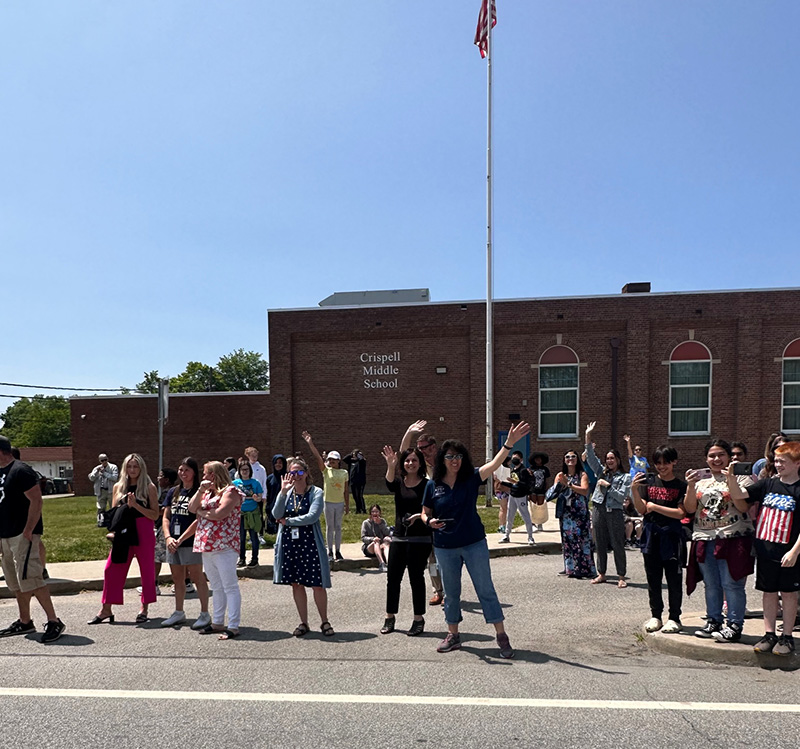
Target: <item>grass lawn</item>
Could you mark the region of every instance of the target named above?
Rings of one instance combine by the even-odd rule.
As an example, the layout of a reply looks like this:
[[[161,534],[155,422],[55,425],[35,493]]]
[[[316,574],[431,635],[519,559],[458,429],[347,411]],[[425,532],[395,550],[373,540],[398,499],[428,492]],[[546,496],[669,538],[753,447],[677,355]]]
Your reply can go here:
[[[82,497],[44,498],[44,524],[48,563],[106,559],[110,547],[105,535],[107,530],[96,528],[96,509],[94,496]],[[367,516],[350,513],[343,520],[343,543],[360,542],[361,523]],[[388,495],[365,495],[366,506],[377,503],[383,508],[383,513],[390,525],[394,522],[393,498]],[[478,511],[488,532],[496,531],[498,520],[498,510],[496,506],[490,510],[484,507],[484,497],[479,497]],[[322,522],[324,531],[324,517]]]

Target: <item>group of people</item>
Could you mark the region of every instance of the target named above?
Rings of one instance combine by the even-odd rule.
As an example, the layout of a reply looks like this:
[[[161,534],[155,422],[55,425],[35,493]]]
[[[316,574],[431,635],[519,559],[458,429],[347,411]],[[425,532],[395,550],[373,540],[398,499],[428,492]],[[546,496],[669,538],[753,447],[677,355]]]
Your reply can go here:
[[[704,449],[706,467],[686,470],[682,478],[677,472],[678,451],[665,443],[654,450],[651,465],[639,444],[632,448],[630,435],[625,435],[630,466],[626,471],[619,451],[610,448],[601,463],[593,438],[596,423],[592,421],[586,428],[583,453],[569,449],[545,498],[556,502],[556,514],[560,522],[564,568],[559,574],[574,578],[590,578],[594,585],[606,582],[609,549],[613,552],[619,588],[627,587],[626,547],[640,547],[648,589],[651,617],[644,625],[647,632],[677,633],[682,630],[683,572],[686,568],[686,589],[689,596],[703,580],[706,604],[705,625],[694,634],[721,642],[737,642],[741,639],[746,608],[746,578],[756,571],[755,588],[763,593],[765,635],[753,648],[758,652],[787,656],[795,652],[793,637],[800,586],[800,522],[793,522],[800,491],[800,444],[777,431],[769,437],[762,460],[748,464],[746,444],[718,439],[709,440]],[[531,484],[530,475],[542,461],[533,459],[529,468],[516,467],[516,483],[496,474],[494,480],[521,495]],[[667,579],[667,622],[663,622],[664,604],[661,584]],[[777,634],[777,618],[782,607],[782,634]],[[507,528],[515,513],[509,500]],[[524,501],[515,508],[522,512]]]
[[[694,634],[726,643],[740,640],[746,607],[745,579],[756,570],[756,588],[763,593],[765,633],[754,649],[786,656],[794,652],[793,636],[800,585],[800,523],[793,522],[800,493],[800,444],[777,432],[770,437],[763,461],[746,463],[747,446],[713,438],[705,447],[705,466],[677,475],[678,452],[671,444],[658,446],[649,462],[627,434],[629,469],[616,449],[607,449],[601,461],[594,440],[595,421],[586,426],[583,454],[568,449],[549,489],[548,455],[534,451],[526,468],[522,454],[511,449],[531,431],[527,423],[512,424],[504,444],[492,460],[476,468],[464,443],[449,439],[439,446],[421,420],[408,427],[398,450],[384,446],[385,483],[394,500],[394,525],[391,531],[377,504],[362,525],[362,547],[386,572],[386,603],[382,634],[395,632],[403,577],[407,570],[414,613],[408,636],[424,633],[426,608],[425,567],[429,567],[434,588],[433,605],[443,602],[447,633],[436,649],[444,653],[460,648],[462,571],[465,565],[488,623],[494,626],[501,657],[514,657],[491,576],[486,533],[476,507],[481,485],[492,476],[495,492],[507,495],[504,540],[518,511],[526,522],[530,543],[534,525],[527,506],[555,502],[561,530],[565,576],[606,582],[609,549],[613,552],[619,588],[627,587],[626,545],[633,516],[640,518],[639,536],[651,612],[646,631],[680,632],[684,568],[688,594],[704,581],[707,622]],[[185,458],[174,472],[163,468],[155,485],[140,454],[128,454],[118,471],[102,454],[94,478],[118,476],[111,488],[110,510],[98,506],[99,520],[109,526],[112,545],[105,569],[101,610],[88,624],[114,623],[113,606],[122,604],[125,579],[134,556],[141,571],[141,606],[136,622],[148,621],[148,607],[156,600],[156,551],[161,535],[175,586],[176,609],[161,625],[174,626],[188,621],[184,606],[187,582],[196,588],[200,611],[191,628],[227,641],[240,635],[241,598],[236,567],[243,561],[247,534],[257,563],[262,523],[274,523],[276,533],[273,583],[291,586],[299,620],[293,636],[302,637],[310,631],[307,592],[310,587],[324,636],[335,634],[327,613],[332,561],[341,557],[341,519],[349,510],[349,473],[337,452],[319,453],[309,432],[301,433],[321,473],[322,487],[316,485],[311,466],[301,455],[275,455],[269,477],[251,447],[235,464]],[[9,440],[0,437],[0,545],[4,575],[19,604],[20,618],[0,633],[0,637],[34,631],[29,602],[35,595],[48,617],[43,642],[56,640],[64,631],[42,578],[39,557],[42,501],[35,472],[13,457]],[[668,621],[661,588],[666,578]],[[209,613],[209,584],[214,593],[213,610]],[[782,609],[783,629],[779,636],[776,622]],[[320,524],[325,513],[326,536]]]

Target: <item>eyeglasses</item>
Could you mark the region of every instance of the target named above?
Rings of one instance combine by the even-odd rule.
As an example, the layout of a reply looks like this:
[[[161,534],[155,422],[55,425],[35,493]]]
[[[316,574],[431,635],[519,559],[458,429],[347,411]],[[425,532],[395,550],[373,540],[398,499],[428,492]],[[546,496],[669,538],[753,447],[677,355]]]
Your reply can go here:
[[[564,459],[567,460],[577,460],[577,456],[575,455],[566,455]]]
[[[417,443],[417,448],[421,450],[423,450],[427,449],[431,447],[435,447],[435,443],[430,443],[423,445]]]
[[[463,459],[463,455],[459,454],[445,454],[444,456],[444,460],[448,461],[461,460]]]
[[[303,476],[305,475],[305,471],[301,469],[297,470],[289,471],[288,470],[287,475],[292,476]]]

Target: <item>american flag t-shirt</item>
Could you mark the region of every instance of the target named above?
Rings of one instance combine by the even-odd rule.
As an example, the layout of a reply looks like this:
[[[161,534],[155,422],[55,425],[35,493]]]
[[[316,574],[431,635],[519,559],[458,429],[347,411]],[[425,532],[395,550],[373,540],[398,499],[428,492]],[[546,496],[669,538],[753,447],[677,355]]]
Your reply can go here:
[[[762,503],[762,508],[759,516],[756,537],[762,541],[781,544],[785,544],[789,542],[796,502],[794,498],[788,495],[770,492],[765,497]]]

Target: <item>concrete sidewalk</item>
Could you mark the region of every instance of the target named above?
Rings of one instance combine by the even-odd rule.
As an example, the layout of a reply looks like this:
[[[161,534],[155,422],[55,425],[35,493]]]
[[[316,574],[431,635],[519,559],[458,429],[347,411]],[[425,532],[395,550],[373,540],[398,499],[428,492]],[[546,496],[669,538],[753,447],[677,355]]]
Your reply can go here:
[[[90,561],[48,564],[47,569],[51,577],[47,582],[52,594],[57,595],[75,594],[85,590],[102,590],[106,559]],[[486,532],[491,557],[537,554],[561,554],[561,543],[558,521],[553,517],[544,526],[544,530],[535,534],[536,545],[528,546],[524,525],[513,530],[510,543],[504,544],[498,542],[503,536],[495,532]],[[333,563],[332,571],[377,567],[376,559],[365,557],[361,550],[361,543],[342,544],[343,561]],[[274,553],[272,548],[261,548],[259,555],[260,566],[253,568],[240,568],[238,574],[240,578],[271,579],[273,574]],[[138,567],[134,560],[126,584],[127,589],[141,584]],[[172,581],[168,565],[164,564],[158,582],[163,585],[169,585]],[[13,597],[3,580],[0,584],[0,599]]]

